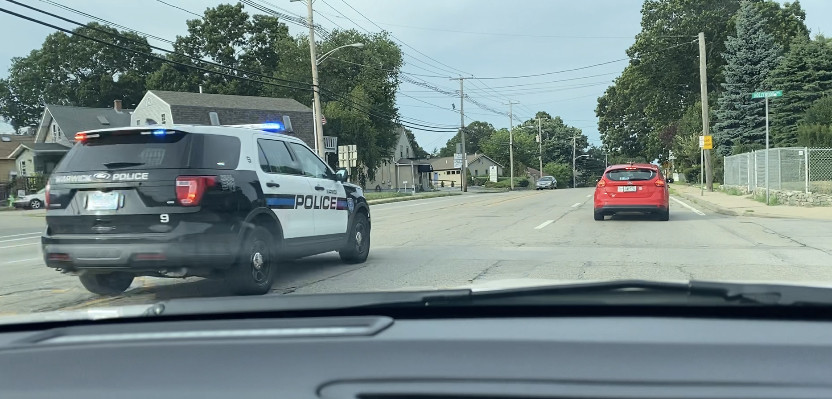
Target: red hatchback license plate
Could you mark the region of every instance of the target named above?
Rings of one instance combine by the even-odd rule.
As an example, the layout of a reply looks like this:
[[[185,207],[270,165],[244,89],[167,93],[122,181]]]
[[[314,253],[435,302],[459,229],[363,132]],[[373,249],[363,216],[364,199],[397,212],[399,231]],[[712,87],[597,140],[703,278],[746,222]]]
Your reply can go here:
[[[637,187],[635,186],[619,186],[618,188],[618,192],[635,192],[637,191]]]

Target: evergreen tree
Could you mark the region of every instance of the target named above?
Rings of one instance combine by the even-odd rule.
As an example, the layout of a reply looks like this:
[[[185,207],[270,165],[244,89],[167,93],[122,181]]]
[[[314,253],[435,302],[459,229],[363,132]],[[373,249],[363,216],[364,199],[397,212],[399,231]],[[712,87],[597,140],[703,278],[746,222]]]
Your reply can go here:
[[[815,40],[796,40],[777,67],[773,70],[767,81],[767,86],[774,90],[783,90],[784,96],[771,102],[771,131],[775,144],[779,146],[788,146],[798,144],[798,125],[805,113],[814,102],[826,95],[832,94],[832,39],[827,39],[819,35]]]
[[[725,41],[726,52],[722,54],[726,62],[723,74],[725,81],[722,85],[724,91],[719,98],[715,118],[714,130],[718,151],[724,155],[730,154],[732,146],[739,144],[758,143],[765,141],[765,119],[763,102],[759,100],[752,100],[750,96],[752,92],[768,89],[764,83],[771,72],[777,65],[782,49],[777,43],[773,35],[766,31],[766,21],[758,9],[751,2],[746,0],[742,4],[736,16],[736,33]]]

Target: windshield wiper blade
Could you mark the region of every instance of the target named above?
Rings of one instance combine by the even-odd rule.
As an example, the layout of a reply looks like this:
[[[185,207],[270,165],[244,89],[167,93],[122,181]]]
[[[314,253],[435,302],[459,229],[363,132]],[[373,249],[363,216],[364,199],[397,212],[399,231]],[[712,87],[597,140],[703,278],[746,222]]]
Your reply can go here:
[[[674,282],[660,282],[645,280],[618,280],[611,281],[565,284],[517,288],[493,291],[484,291],[474,292],[468,297],[446,297],[426,298],[430,305],[460,305],[466,302],[471,305],[633,305],[723,304],[736,305],[832,305],[832,289],[828,288],[793,285],[728,283],[704,281]]]
[[[143,165],[146,163],[138,162],[110,162],[102,164],[109,169],[121,168],[139,166]]]

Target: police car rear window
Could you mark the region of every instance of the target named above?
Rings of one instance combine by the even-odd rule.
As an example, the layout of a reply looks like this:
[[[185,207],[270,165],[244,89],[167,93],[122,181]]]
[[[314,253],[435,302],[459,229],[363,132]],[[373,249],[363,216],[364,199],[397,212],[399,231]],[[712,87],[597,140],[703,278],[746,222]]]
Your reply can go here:
[[[240,152],[240,142],[238,138],[229,136],[192,134],[169,131],[166,135],[141,134],[134,132],[123,134],[104,134],[96,138],[90,138],[73,147],[58,167],[58,172],[76,172],[97,170],[166,169],[196,168],[203,169],[235,169],[238,163]]]

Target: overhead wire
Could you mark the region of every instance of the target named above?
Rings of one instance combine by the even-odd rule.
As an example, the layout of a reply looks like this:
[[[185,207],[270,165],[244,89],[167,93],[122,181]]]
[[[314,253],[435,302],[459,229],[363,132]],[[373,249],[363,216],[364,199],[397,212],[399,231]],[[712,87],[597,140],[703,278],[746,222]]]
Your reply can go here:
[[[0,11],[65,33],[79,37],[155,60],[187,68],[198,70],[202,72],[255,83],[304,91],[312,91],[311,87],[299,87],[249,78],[209,69],[195,65],[189,64],[168,59],[103,40],[98,39],[84,34],[60,27],[38,19],[26,16],[0,7]],[[453,131],[450,127],[427,125],[410,121],[404,118],[378,114],[360,104],[355,104],[360,109],[377,118],[396,119],[404,126],[417,130],[441,132],[448,132]],[[78,22],[20,3],[14,0],[6,0],[6,1],[40,12],[71,23],[84,25]],[[270,79],[281,80],[280,79],[214,63],[209,61],[199,60],[199,61],[215,65],[226,69],[244,72]],[[94,27],[93,29],[112,36],[114,34]],[[180,53],[176,53],[169,50],[161,49],[163,51],[179,54],[190,58],[194,58]],[[344,95],[337,95],[333,93],[333,97],[344,99]],[[132,39],[116,34],[116,36],[133,41]],[[305,86],[309,83],[289,81],[296,83],[301,83]],[[149,47],[159,49],[155,46],[147,45]]]

